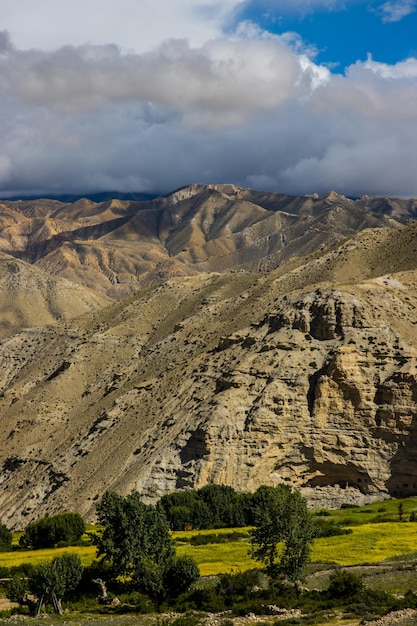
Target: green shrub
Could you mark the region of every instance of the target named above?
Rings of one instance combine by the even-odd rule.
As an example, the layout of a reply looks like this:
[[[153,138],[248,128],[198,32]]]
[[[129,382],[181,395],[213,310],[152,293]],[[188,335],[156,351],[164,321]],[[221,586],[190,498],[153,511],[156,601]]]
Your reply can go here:
[[[166,591],[167,596],[171,598],[176,597],[187,590],[191,585],[193,583],[198,580],[200,576],[200,572],[197,564],[192,557],[184,555],[185,556],[176,557],[172,558],[167,564],[163,572],[163,585]]]
[[[25,530],[19,541],[19,545],[25,548],[34,549],[51,548],[58,545],[65,546],[76,544],[81,538],[85,531],[85,523],[81,516],[77,513],[64,512],[50,517],[48,516],[28,525]]]
[[[0,522],[0,551],[7,551],[11,549],[12,545],[12,532],[8,529],[6,525]]]
[[[247,538],[248,534],[244,532],[234,531],[235,532],[214,534],[210,533],[200,533],[189,538],[189,543],[192,545],[200,545],[217,544],[238,541],[236,540]]]
[[[177,611],[187,611],[191,610],[198,611],[211,612],[213,613],[222,611],[226,609],[224,598],[216,592],[214,588],[209,587],[207,588],[199,588],[191,589],[181,595],[175,602],[174,606]]]
[[[24,577],[15,574],[9,581],[7,587],[6,596],[10,601],[19,603],[20,608],[27,603],[27,598],[29,590],[28,580]]]
[[[350,534],[352,533],[352,530],[348,528],[345,528],[332,520],[324,519],[313,517],[313,535],[315,538],[319,538]]]
[[[330,597],[335,598],[351,598],[358,595],[363,589],[363,582],[361,577],[353,573],[343,569],[337,569],[330,577],[329,587],[328,587],[327,591]]]
[[[219,576],[219,581],[216,587],[216,591],[218,595],[224,598],[225,605],[230,608],[239,600],[248,599],[255,596],[255,589],[259,588],[260,578],[260,573],[258,569],[254,569],[234,574],[224,574]]]

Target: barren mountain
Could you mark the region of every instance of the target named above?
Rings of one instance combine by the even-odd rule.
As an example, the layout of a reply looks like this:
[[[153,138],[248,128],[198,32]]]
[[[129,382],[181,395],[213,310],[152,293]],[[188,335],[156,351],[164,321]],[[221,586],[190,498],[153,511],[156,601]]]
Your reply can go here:
[[[262,484],[288,483],[301,489],[313,504],[330,505],[417,493],[417,358],[417,224],[402,225],[414,216],[416,201],[362,199],[355,202],[332,193],[326,198],[292,198],[237,189],[195,186],[149,203],[96,205],[86,201],[69,206],[58,203],[5,205],[1,246],[44,269],[50,262],[55,274],[73,272],[79,282],[89,283],[95,275],[100,292],[108,291],[108,263],[112,258],[113,296],[131,288],[132,267],[143,267],[147,287],[111,304],[69,319],[23,328],[0,343],[0,466],[0,518],[17,528],[40,516],[64,509],[76,510],[92,520],[95,501],[107,488],[126,493],[135,488],[150,500],[170,491],[214,482],[230,484],[239,490],[251,490]],[[184,274],[153,285],[159,275],[153,264],[160,253],[164,271]],[[61,223],[80,224],[72,232]],[[5,218],[13,213],[16,229]],[[109,229],[113,220],[120,220],[117,228]],[[81,257],[94,265],[77,264]],[[57,263],[67,253],[67,265]]]
[[[315,195],[300,197],[258,192],[229,185],[191,185],[164,197],[138,202],[115,200],[97,203],[84,199],[69,204],[51,200],[0,202],[0,250],[32,264],[47,272],[81,284],[114,298],[121,299],[139,288],[155,284],[174,276],[194,275],[203,272],[243,269],[250,271],[270,270],[294,256],[303,256],[325,246],[329,246],[365,228],[398,227],[417,215],[417,200],[406,200],[365,197],[354,201],[332,192],[323,198]]]
[[[86,312],[93,311],[111,303],[110,298],[96,293],[83,286],[75,284],[62,278],[55,278],[28,264],[20,261],[6,254],[0,253],[0,340],[13,335],[23,328],[43,325],[57,321],[69,319]]]

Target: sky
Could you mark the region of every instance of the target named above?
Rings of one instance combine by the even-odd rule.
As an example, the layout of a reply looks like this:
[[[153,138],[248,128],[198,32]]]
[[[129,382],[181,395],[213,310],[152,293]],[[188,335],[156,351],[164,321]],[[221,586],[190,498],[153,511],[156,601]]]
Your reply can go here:
[[[0,0],[0,197],[108,191],[166,193],[189,183],[233,183],[239,186],[291,194],[326,193],[331,190],[347,195],[417,196],[417,0],[71,0]]]

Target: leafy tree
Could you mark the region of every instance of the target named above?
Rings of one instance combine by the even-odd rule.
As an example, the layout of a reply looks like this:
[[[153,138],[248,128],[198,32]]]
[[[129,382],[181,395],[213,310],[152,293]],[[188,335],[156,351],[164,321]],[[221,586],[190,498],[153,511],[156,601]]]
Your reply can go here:
[[[399,521],[402,522],[403,520],[404,510],[404,506],[402,502],[401,501],[398,505],[398,511]]]
[[[206,529],[210,528],[231,527],[252,525],[253,521],[252,510],[252,495],[247,493],[238,493],[230,486],[210,484],[198,490],[187,490],[164,495],[159,501],[157,507],[163,509],[168,520],[171,530],[182,530],[190,528]]]
[[[282,574],[295,583],[299,579],[308,560],[313,533],[313,529],[305,498],[297,491],[286,485],[280,485],[276,487],[261,487],[257,490],[254,501],[257,502],[255,528],[251,533],[252,557],[265,564],[268,574],[274,577]]]
[[[8,529],[6,525],[1,522],[0,523],[0,551],[6,551],[10,549],[12,544],[12,532]]]
[[[77,543],[81,538],[85,531],[85,524],[83,518],[77,513],[65,512],[52,516],[48,516],[30,524],[26,528],[24,533],[20,538],[19,543],[22,547],[34,549],[48,548],[56,546],[58,544],[72,545]]]
[[[56,557],[51,561],[42,563],[34,567],[29,577],[29,589],[38,599],[36,614],[38,615],[42,604],[46,601],[51,601],[56,612],[62,614],[62,599],[66,593],[75,589],[82,578],[83,569],[80,558],[77,554],[71,553],[67,553]]]
[[[7,587],[6,596],[10,601],[18,603],[22,608],[25,604],[30,606],[30,601],[28,597],[29,589],[29,583],[27,577],[16,574],[9,580]]]
[[[184,590],[199,577],[199,570],[193,559],[189,557],[176,558],[174,544],[169,532],[169,526],[162,506],[155,507],[143,503],[138,492],[133,492],[125,498],[113,492],[106,492],[101,502],[97,504],[98,521],[105,526],[102,536],[98,535],[93,538],[98,550],[98,556],[102,556],[102,561],[109,564],[113,577],[128,577],[138,590],[149,595],[157,605],[166,597],[173,597]]]
[[[114,577],[121,576],[128,576],[135,580],[140,580],[145,568],[149,572],[153,565],[161,565],[175,554],[174,545],[169,533],[169,527],[164,513],[151,505],[147,505],[143,503],[138,492],[133,492],[125,498],[115,492],[106,492],[97,507],[98,521],[106,527],[101,535],[93,536],[93,540],[98,549],[98,556],[102,556],[105,561],[109,562]]]
[[[234,519],[234,500],[236,496],[236,492],[232,487],[224,485],[211,484],[203,487],[197,491],[198,498],[207,504],[208,510],[210,516],[208,520],[210,525],[216,527],[228,527],[233,525]]]

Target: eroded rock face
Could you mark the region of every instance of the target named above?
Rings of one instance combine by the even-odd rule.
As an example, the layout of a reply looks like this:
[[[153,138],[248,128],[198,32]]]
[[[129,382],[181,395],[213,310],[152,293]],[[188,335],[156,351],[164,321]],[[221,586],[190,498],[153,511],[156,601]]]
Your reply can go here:
[[[177,279],[65,324],[25,330],[0,344],[0,467],[0,518],[18,528],[33,519],[65,509],[78,511],[93,520],[96,500],[109,488],[126,494],[135,488],[152,501],[165,493],[215,482],[229,484],[239,490],[253,490],[262,484],[287,483],[302,490],[313,505],[326,506],[417,493],[417,449],[416,443],[417,382],[415,328],[417,321],[417,298],[414,274],[405,273],[334,287],[329,280],[311,288],[310,276],[322,275],[333,259],[326,255],[286,274],[257,275],[241,272]]]
[[[211,482],[231,484],[238,489],[251,490],[263,483],[274,484],[284,481],[303,489],[313,503],[338,504],[347,501],[364,501],[369,498],[416,493],[417,484],[409,465],[417,460],[414,450],[407,450],[407,444],[415,435],[417,379],[415,350],[411,346],[401,345],[392,329],[376,321],[371,310],[356,296],[336,290],[324,290],[300,297],[268,314],[260,325],[221,339],[209,369],[205,371],[204,384],[211,384],[213,396],[209,403],[200,403],[195,418],[197,425],[185,435],[183,431],[154,466],[140,488],[150,492],[160,483],[162,490],[198,486]]]

